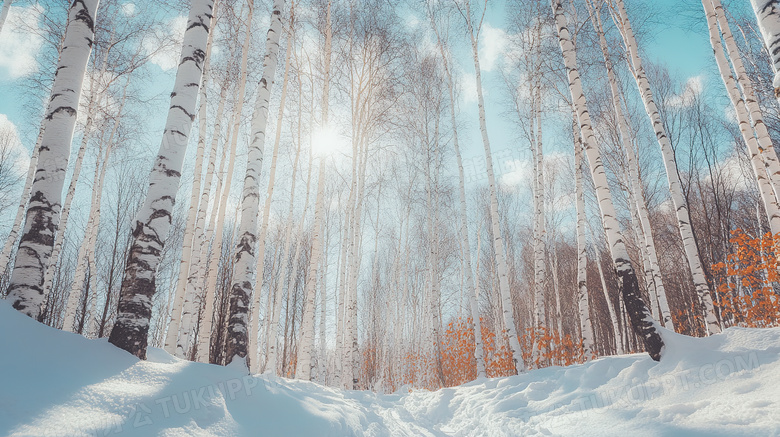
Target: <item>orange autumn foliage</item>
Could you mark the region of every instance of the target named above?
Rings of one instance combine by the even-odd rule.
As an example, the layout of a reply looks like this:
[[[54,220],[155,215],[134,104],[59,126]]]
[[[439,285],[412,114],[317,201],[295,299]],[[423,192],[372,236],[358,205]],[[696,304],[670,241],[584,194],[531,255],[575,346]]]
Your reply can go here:
[[[721,320],[728,326],[757,327],[771,327],[780,325],[780,298],[777,292],[777,288],[780,281],[780,271],[778,271],[778,239],[769,233],[755,238],[738,229],[733,231],[730,241],[734,246],[734,253],[728,255],[727,260],[713,265],[713,272],[716,277],[716,305],[719,309]]]
[[[402,364],[392,370],[387,366],[383,366],[379,351],[373,346],[363,347],[361,373],[359,387],[364,389],[372,386],[371,382],[380,384],[383,389],[393,392],[402,387],[432,390],[460,385],[475,380],[477,376],[474,333],[471,318],[457,318],[451,320],[442,334],[439,348],[430,347],[415,351],[409,351],[401,358]],[[522,347],[524,360],[529,368],[537,368],[552,365],[565,366],[585,361],[581,342],[572,340],[569,334],[561,338],[555,331],[527,329],[524,334],[518,337]],[[502,336],[489,328],[486,322],[482,320],[481,328],[483,343],[483,356],[487,378],[511,376],[515,374],[512,356],[507,343]],[[545,349],[545,353],[541,354],[537,363],[531,363],[533,341]]]
[[[474,356],[475,343],[471,317],[465,320],[459,318],[449,322],[442,343],[442,366],[445,386],[459,385],[475,379],[477,375],[476,360]],[[518,338],[523,349],[522,354],[527,366],[534,368],[545,367],[549,365],[565,366],[584,361],[584,353],[580,342],[572,340],[571,336],[560,337],[558,333],[541,328],[536,330],[529,328]],[[481,326],[486,373],[487,377],[496,377],[509,376],[515,373],[510,350],[506,342],[500,338],[483,322]],[[546,351],[539,357],[538,362],[532,363],[532,347],[534,343]]]

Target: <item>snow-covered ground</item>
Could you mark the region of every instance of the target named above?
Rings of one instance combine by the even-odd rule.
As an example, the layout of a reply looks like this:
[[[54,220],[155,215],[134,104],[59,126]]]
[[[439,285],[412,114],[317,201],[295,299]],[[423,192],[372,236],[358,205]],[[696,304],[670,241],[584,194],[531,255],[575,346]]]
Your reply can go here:
[[[609,435],[632,436],[780,436],[780,329],[754,330],[732,328],[720,335],[700,340],[667,333],[668,352],[660,364],[643,354],[603,358],[584,365],[537,370],[515,377],[480,380],[456,388],[385,395],[332,389],[311,383],[272,378],[244,376],[235,369],[181,361],[156,348],[149,351],[149,361],[140,361],[102,340],[91,340],[41,325],[12,310],[5,301],[0,301],[0,436],[77,436],[81,435],[164,436],[442,436]]]

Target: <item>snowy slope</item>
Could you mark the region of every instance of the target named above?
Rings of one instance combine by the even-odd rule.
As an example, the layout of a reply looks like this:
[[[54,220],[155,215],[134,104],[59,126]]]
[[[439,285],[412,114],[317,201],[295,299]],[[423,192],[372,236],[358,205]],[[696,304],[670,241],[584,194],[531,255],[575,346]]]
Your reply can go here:
[[[0,301],[0,436],[75,436],[79,435],[164,436],[342,436],[591,435],[780,436],[780,329],[762,330],[734,329],[708,339],[693,339],[667,333],[668,353],[661,363],[655,363],[645,354],[603,358],[585,365],[537,370],[517,377],[476,381],[458,388],[387,395],[336,390],[309,383],[272,378],[246,377],[234,369],[181,361],[160,350],[149,350],[149,361],[141,361],[101,340],[91,340],[41,325],[12,310],[5,301]]]

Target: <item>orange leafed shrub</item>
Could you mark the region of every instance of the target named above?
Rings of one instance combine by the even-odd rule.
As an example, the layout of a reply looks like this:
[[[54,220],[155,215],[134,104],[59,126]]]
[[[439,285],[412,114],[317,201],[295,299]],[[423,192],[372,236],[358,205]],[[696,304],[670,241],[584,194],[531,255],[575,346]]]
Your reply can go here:
[[[581,342],[573,340],[570,335],[562,337],[555,331],[551,331],[544,328],[533,329],[529,328],[519,338],[522,349],[523,359],[528,367],[537,368],[552,365],[565,366],[584,361],[584,353]],[[449,322],[442,345],[442,356],[445,386],[457,385],[476,379],[476,361],[474,357],[475,342],[472,327],[472,319],[465,320],[459,319]],[[509,376],[515,373],[511,352],[505,340],[482,323],[481,327],[486,373],[488,377],[496,377]],[[533,346],[545,351],[539,355],[537,362],[532,362]]]
[[[450,321],[446,330],[442,343],[442,366],[445,386],[456,386],[476,379],[477,373],[476,368],[474,331],[471,327],[472,323],[472,318],[465,320],[459,319]]]
[[[400,374],[394,375],[388,368],[382,373],[378,351],[368,346],[363,352],[362,375],[367,381],[380,379],[379,371],[384,382],[392,392],[405,385],[415,388],[432,390],[464,384],[477,378],[477,371],[475,353],[476,343],[471,318],[457,318],[450,321],[441,336],[440,349],[440,359],[437,359],[434,345],[423,350],[410,351],[403,357]],[[568,335],[562,338],[554,331],[528,329],[524,335],[518,337],[526,365],[530,368],[544,367],[550,365],[568,365],[581,362],[585,359],[581,342],[572,340]],[[497,333],[489,328],[483,319],[481,329],[486,376],[490,378],[510,376],[515,374],[515,369],[508,343],[501,332]],[[537,363],[531,363],[533,344],[544,349]]]
[[[780,278],[780,271],[778,273],[777,238],[768,233],[760,237],[755,238],[738,229],[732,232],[731,242],[734,246],[734,253],[728,255],[727,260],[713,265],[713,271],[716,276],[717,284],[715,299],[722,319],[727,326],[760,327],[768,327],[777,326],[780,321],[780,300],[775,288]]]

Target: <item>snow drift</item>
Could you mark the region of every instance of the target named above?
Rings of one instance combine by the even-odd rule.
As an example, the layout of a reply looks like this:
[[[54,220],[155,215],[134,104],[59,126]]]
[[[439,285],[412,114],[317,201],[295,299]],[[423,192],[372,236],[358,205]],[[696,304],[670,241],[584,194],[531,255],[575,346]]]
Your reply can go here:
[[[0,435],[25,436],[186,436],[401,436],[610,435],[761,436],[780,435],[780,329],[757,330],[733,328],[713,337],[698,340],[666,332],[667,352],[660,364],[652,361],[646,353],[604,358],[582,365],[548,368],[513,377],[479,380],[456,388],[388,394],[342,391],[306,382],[241,374],[235,369],[182,361],[158,349],[150,349],[148,361],[141,361],[102,340],[91,340],[44,326],[13,310],[5,301],[0,301]]]

